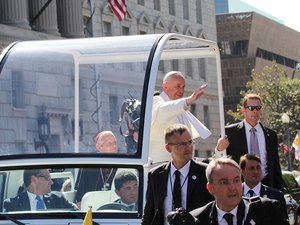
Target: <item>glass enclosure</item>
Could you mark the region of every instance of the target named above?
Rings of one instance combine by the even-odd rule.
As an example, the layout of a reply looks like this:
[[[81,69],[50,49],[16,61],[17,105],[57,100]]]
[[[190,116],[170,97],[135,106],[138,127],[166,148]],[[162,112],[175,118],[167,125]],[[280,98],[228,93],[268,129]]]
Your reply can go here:
[[[148,170],[154,165],[148,157],[153,95],[157,82],[158,73],[162,74],[161,68],[164,63],[170,71],[183,62],[190,69],[187,73],[190,84],[198,88],[203,81],[200,71],[205,73],[202,58],[213,58],[216,62],[207,64],[215,76],[212,86],[218,93],[212,91],[210,95],[214,107],[219,108],[220,118],[216,123],[220,123],[222,133],[224,125],[220,60],[218,47],[215,42],[177,34],[155,34],[149,35],[96,38],[18,42],[11,45],[0,54],[0,209],[0,224],[8,224],[8,220],[18,224],[81,224],[85,213],[91,205],[93,212],[93,218],[106,224],[140,224],[145,200]],[[111,134],[106,144],[115,151],[105,151],[103,134]],[[192,73],[198,72],[199,80],[192,79]],[[27,203],[19,202],[25,196]],[[19,223],[23,218],[27,222]]]
[[[123,37],[122,43],[113,38],[89,39],[51,41],[21,42],[14,45],[8,52],[1,63],[0,86],[1,97],[0,126],[0,155],[32,154],[82,153],[97,153],[95,138],[98,132],[108,130],[113,132],[117,139],[118,153],[122,155],[135,155],[137,151],[137,144],[138,138],[139,124],[142,94],[148,57],[156,36],[143,36],[138,39]],[[78,146],[76,146],[76,138],[78,138]]]
[[[60,213],[86,211],[90,206],[94,212],[109,213],[129,213],[134,214],[141,208],[143,195],[141,187],[138,183],[143,183],[142,169],[138,167],[120,167],[108,165],[88,165],[79,167],[72,165],[63,168],[58,166],[48,167],[38,167],[22,169],[4,170],[0,170],[0,192],[1,200],[0,205],[2,213],[32,213],[45,212],[49,213],[54,212],[62,212]],[[41,209],[37,207],[35,197],[38,194],[43,196],[44,208]],[[34,196],[29,195],[30,206],[26,201],[27,196],[26,191],[37,194]],[[136,217],[136,215],[131,215],[131,217]]]

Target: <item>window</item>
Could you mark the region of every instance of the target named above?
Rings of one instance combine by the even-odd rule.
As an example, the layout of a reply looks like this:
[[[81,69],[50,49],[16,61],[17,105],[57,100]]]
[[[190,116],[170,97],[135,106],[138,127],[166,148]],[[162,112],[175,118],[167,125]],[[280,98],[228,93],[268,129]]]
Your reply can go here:
[[[18,108],[25,108],[25,103],[24,82],[24,78],[22,72],[18,71],[13,71],[12,74],[12,103],[13,107]]]
[[[103,32],[104,36],[112,36],[112,34],[111,23],[107,22],[104,21],[103,24]]]
[[[179,60],[178,59],[174,59],[173,61],[172,59],[172,69],[175,71],[179,71]]]
[[[117,120],[119,120],[119,116],[118,114],[119,110],[118,105],[118,97],[116,96],[109,96],[109,100],[110,114],[110,121],[111,125],[118,125],[119,121]]]
[[[125,35],[129,35],[129,29],[130,31],[129,27],[123,26],[122,27],[122,34]]]
[[[297,64],[297,61],[294,60],[277,54],[273,53],[263,49],[258,48],[256,52],[256,57],[262,58],[271,61],[276,60],[277,63],[294,69],[296,64]]]
[[[102,167],[98,165],[89,165],[88,167],[73,165],[65,166],[61,168],[56,167],[50,168],[27,168],[24,170],[18,170],[0,171],[0,175],[1,207],[0,211],[12,214],[17,211],[29,211],[22,205],[18,206],[19,196],[27,195],[27,192],[23,192],[25,186],[32,184],[32,180],[39,180],[42,182],[34,183],[34,186],[49,184],[52,187],[47,190],[55,197],[56,204],[47,204],[47,210],[37,212],[40,214],[54,213],[64,211],[86,211],[91,205],[93,209],[93,217],[98,218],[106,213],[108,217],[115,218],[117,214],[120,219],[123,216],[134,218],[134,213],[142,210],[141,206],[143,195],[143,183],[142,168],[135,166],[126,167],[121,165],[108,166]],[[134,197],[131,198],[130,206],[121,203],[120,198],[126,194],[127,188],[122,188],[126,181],[126,187],[131,190]],[[33,206],[28,210],[33,212],[29,215],[34,217],[34,213],[37,209]],[[82,203],[79,209],[74,203]],[[32,194],[38,194],[33,189]],[[120,193],[114,192],[116,188]],[[9,191],[4,191],[5,186]],[[60,191],[63,195],[59,194]],[[123,190],[125,193],[121,193]]]
[[[183,18],[187,20],[189,20],[189,1],[185,0],[183,0]]]
[[[164,74],[164,61],[160,61],[159,64],[158,70],[163,72]]]
[[[187,76],[192,78],[193,76],[193,66],[192,59],[187,59],[185,60],[186,70],[186,74]]]
[[[198,24],[202,24],[202,12],[201,1],[203,0],[196,0],[196,20]]]
[[[154,3],[154,10],[160,11],[160,0],[155,0],[153,1]]]
[[[209,130],[210,128],[210,123],[209,112],[209,108],[206,104],[204,107],[203,105],[203,111],[204,119],[204,123]]]
[[[169,13],[170,15],[174,15],[175,17],[175,0],[169,0]]]
[[[138,3],[140,5],[144,6],[145,5],[145,1],[143,0],[138,0],[137,4]]]
[[[206,72],[205,59],[198,59],[198,63],[200,78],[204,80],[205,82],[206,80]]]

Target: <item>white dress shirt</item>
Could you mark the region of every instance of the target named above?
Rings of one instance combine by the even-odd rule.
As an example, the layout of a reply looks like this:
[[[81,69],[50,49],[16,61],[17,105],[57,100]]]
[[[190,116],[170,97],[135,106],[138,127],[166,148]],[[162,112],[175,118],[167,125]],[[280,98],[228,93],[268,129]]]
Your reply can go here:
[[[258,141],[260,155],[259,156],[261,160],[262,171],[263,173],[263,177],[266,177],[267,175],[267,160],[266,143],[264,133],[262,128],[260,124],[258,122],[255,127]],[[246,136],[247,143],[248,153],[250,153],[250,137],[251,133],[250,130],[252,127],[251,125],[244,120]],[[216,158],[226,157],[227,156],[226,151],[226,149],[219,151],[216,149],[215,150],[215,154],[214,154]]]
[[[35,211],[37,210],[36,205],[37,205],[37,201],[36,197],[37,195],[32,193],[28,191],[27,192],[29,199],[31,211]],[[43,195],[39,195],[42,200],[44,201],[43,199]],[[44,202],[44,204],[46,210],[46,206]]]
[[[174,166],[172,162],[171,164],[170,173],[169,172],[167,187],[167,195],[164,202],[164,216],[165,216],[164,220],[164,224],[167,225],[169,224],[166,219],[169,212],[173,211],[172,205],[173,197],[173,190],[175,178],[175,174],[173,173],[177,170]],[[187,193],[188,175],[191,161],[189,161],[185,166],[180,169],[179,170],[181,174],[180,177],[181,187],[182,207],[186,209],[187,203]]]
[[[228,225],[225,219],[223,218],[224,214],[229,213],[231,213],[233,216],[233,225],[237,225],[237,212],[238,206],[237,206],[232,210],[230,212],[226,212],[222,210],[216,205],[218,218],[217,217],[218,221],[218,224],[221,225]]]
[[[254,196],[260,196],[261,184],[261,182],[260,182],[253,188],[252,189],[254,192]],[[244,187],[243,192],[243,196],[250,197],[249,193],[248,192],[250,189],[244,181],[243,185],[243,189]]]

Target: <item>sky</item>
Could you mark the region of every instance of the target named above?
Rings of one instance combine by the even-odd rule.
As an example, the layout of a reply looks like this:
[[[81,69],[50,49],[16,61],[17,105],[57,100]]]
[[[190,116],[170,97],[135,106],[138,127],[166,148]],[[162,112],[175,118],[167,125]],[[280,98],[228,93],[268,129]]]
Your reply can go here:
[[[245,3],[263,11],[283,21],[285,25],[291,28],[300,32],[300,0],[243,0],[241,1]]]

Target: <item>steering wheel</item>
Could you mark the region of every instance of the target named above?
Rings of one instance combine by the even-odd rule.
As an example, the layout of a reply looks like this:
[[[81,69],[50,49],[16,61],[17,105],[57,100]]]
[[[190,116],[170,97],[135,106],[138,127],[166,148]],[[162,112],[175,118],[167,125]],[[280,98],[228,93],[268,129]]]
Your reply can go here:
[[[99,207],[97,210],[114,210],[127,211],[131,211],[128,207],[122,204],[118,203],[107,203],[109,204],[105,204]]]

